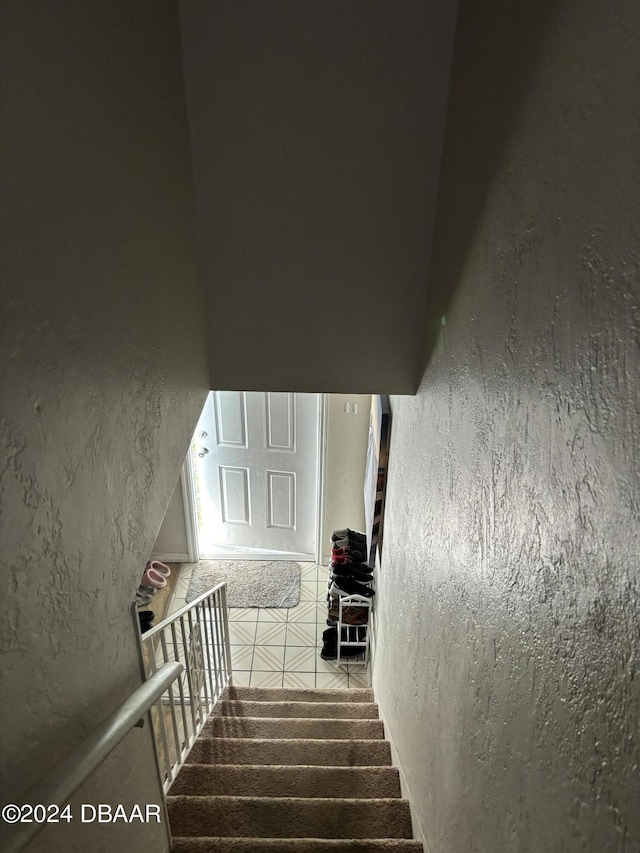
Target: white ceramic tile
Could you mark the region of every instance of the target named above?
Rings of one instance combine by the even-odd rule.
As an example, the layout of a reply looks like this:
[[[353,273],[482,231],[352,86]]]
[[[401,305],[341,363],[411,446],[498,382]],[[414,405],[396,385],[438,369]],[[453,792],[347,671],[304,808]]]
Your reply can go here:
[[[278,671],[282,672],[284,665],[285,648],[282,646],[255,646],[253,661],[253,670],[258,671]]]
[[[287,629],[287,623],[270,622],[272,623],[258,624],[255,642],[257,646],[268,645],[284,646],[285,644]]]
[[[326,619],[324,619],[316,624],[316,643],[321,646],[322,644],[322,640],[323,632],[329,628],[334,626],[328,625]]]
[[[318,652],[316,656],[316,672],[324,674],[337,674],[346,675],[348,674],[348,670],[347,666],[337,665],[333,662],[323,660]]]
[[[233,645],[254,645],[256,636],[256,623],[250,622],[231,622],[229,625],[230,643]]]
[[[186,600],[184,597],[180,597],[172,596],[170,603],[170,608],[169,613],[172,614],[183,608],[186,604]],[[149,608],[152,605],[148,605]]]
[[[279,622],[283,623],[287,621],[288,614],[290,609],[288,608],[259,608],[258,622],[262,624],[269,622]]]
[[[325,598],[322,601],[318,602],[316,609],[316,620],[318,623],[325,622],[328,615],[328,604]]]
[[[348,689],[348,676],[339,672],[329,673],[318,672],[316,675],[316,688],[335,689]]]
[[[288,646],[285,653],[284,664],[285,671],[292,672],[315,672],[315,659],[318,651],[312,647],[290,647]]]
[[[193,576],[197,563],[184,563],[182,564],[174,564],[177,566],[176,570],[180,576],[186,578],[190,581]]]
[[[324,627],[329,627],[326,623],[327,618],[329,618],[329,605],[325,603],[316,609],[316,620],[319,625],[324,623]]]
[[[250,686],[250,682],[251,674],[249,671],[234,671],[232,675],[232,679],[231,683],[236,686]]]
[[[282,672],[269,672],[257,671],[253,670],[251,674],[250,683],[250,687],[282,687],[282,682],[283,676]]]
[[[313,563],[300,563],[301,571],[301,580],[304,582],[305,579],[312,580],[316,579],[317,566]]]
[[[254,653],[254,646],[235,645],[231,645],[232,667],[233,671],[240,670],[251,670]]]
[[[260,608],[229,608],[229,621],[232,622],[239,621],[252,622],[250,621],[256,622],[258,618],[258,614],[261,612]]]
[[[309,581],[303,581],[300,588],[300,601],[310,601],[317,600],[318,596],[318,584],[314,579]]]
[[[308,622],[315,623],[317,616],[317,603],[314,601],[302,601],[295,607],[289,609],[288,622]]]
[[[286,641],[287,647],[300,646],[315,646],[316,640],[316,627],[313,623],[297,622],[289,622],[287,626]]]
[[[191,573],[187,574],[181,571],[175,583],[174,588],[175,595],[178,597],[182,597],[186,598],[187,593],[190,585],[191,577]]]
[[[283,687],[288,688],[296,688],[300,689],[315,688],[315,673],[297,672],[286,672],[285,670],[283,677]]]
[[[349,675],[349,688],[367,688],[370,686],[369,683],[368,675],[366,671],[356,672],[350,670]]]

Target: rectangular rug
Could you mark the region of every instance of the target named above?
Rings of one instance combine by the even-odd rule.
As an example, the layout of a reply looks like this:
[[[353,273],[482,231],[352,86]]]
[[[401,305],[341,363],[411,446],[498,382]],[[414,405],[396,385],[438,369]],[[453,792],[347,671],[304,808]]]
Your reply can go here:
[[[220,582],[227,581],[227,603],[229,607],[240,608],[256,607],[269,608],[288,608],[296,606],[300,599],[300,587],[301,569],[299,564],[293,561],[222,560],[200,561],[195,566],[188,590],[186,600],[188,604]]]

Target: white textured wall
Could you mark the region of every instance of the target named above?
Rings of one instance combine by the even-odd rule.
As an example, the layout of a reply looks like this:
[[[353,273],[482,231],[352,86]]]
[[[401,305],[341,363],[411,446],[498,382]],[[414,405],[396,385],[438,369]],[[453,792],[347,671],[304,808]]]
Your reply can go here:
[[[398,749],[431,853],[637,853],[640,849],[640,678],[638,523],[640,515],[640,87],[640,8],[635,0],[527,3],[464,1],[460,13],[431,282],[430,329],[439,333],[417,397],[394,397],[384,553],[378,586],[375,688]]]
[[[371,401],[370,395],[353,395],[329,394],[327,402],[327,446],[325,515],[324,519],[325,539],[323,545],[326,563],[330,553],[330,537],[333,530],[348,527],[358,530],[365,530],[363,489],[366,461]],[[353,413],[354,402],[358,409],[357,415]],[[349,405],[349,413],[345,412],[345,404]]]
[[[3,261],[0,372],[3,461],[0,476],[0,531],[2,579],[0,638],[3,701],[0,706],[0,801],[13,801],[80,741],[141,683],[131,605],[143,567],[156,537],[208,387],[202,292],[196,263],[195,214],[175,3],[161,0],[136,5],[124,0],[64,0],[53,5],[30,0],[3,3],[0,22],[3,102]],[[90,802],[161,802],[148,729],[136,729],[81,793]],[[75,822],[69,828],[48,828],[36,847],[48,851],[166,850],[166,828],[135,826],[111,830]]]

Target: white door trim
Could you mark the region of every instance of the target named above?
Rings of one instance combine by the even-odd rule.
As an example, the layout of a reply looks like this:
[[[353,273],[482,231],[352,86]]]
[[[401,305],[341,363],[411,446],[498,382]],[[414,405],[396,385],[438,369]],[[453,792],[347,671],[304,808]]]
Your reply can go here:
[[[180,478],[182,490],[185,526],[188,549],[189,562],[199,562],[200,556],[198,538],[197,509],[192,457],[190,444],[188,452],[181,470]]]
[[[325,528],[325,506],[326,486],[327,444],[328,403],[327,394],[320,392],[318,410],[318,450],[317,483],[315,563],[322,566],[324,549],[323,547]]]

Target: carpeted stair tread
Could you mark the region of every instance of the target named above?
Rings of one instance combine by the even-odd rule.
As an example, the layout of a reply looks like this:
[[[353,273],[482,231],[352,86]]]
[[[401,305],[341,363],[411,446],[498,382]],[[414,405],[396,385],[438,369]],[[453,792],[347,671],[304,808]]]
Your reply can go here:
[[[202,733],[205,737],[297,739],[384,739],[383,723],[379,720],[304,718],[229,717],[212,715],[204,726]]]
[[[173,838],[173,853],[423,853],[422,843],[407,839],[329,839],[307,838],[294,839],[288,838],[241,838],[215,837],[181,838]]]
[[[365,688],[349,689],[322,689],[268,688],[235,686],[231,685],[226,688],[221,697],[224,700],[261,701],[290,701],[313,702],[365,702],[370,703],[374,701],[373,690]]]
[[[168,796],[167,804],[172,831],[177,836],[209,835],[213,830],[223,836],[275,838],[285,837],[308,838],[412,838],[412,827],[408,801],[396,798],[367,799],[234,797],[230,796]]]
[[[208,764],[245,764],[347,766],[391,766],[391,756],[389,743],[385,740],[293,739],[213,738],[200,736],[194,745],[187,759],[187,763]]]
[[[295,689],[228,687],[193,747],[168,796],[167,805],[171,823],[174,853],[373,853],[422,853],[422,845],[413,839],[409,803],[401,798],[398,770],[391,766],[391,753],[371,690]]]
[[[199,796],[222,795],[271,797],[352,798],[354,794],[363,799],[400,797],[399,771],[393,767],[344,767],[257,765],[208,765],[190,764],[183,767],[171,789],[171,794]]]
[[[233,717],[301,718],[306,717],[334,719],[343,718],[378,719],[378,706],[372,702],[325,702],[291,701],[255,701],[223,700],[218,703],[213,711],[214,715]]]

